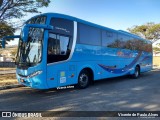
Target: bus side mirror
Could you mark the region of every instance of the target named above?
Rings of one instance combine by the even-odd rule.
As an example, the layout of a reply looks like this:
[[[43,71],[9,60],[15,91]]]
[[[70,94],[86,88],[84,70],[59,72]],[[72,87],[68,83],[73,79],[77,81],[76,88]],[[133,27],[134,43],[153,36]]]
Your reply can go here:
[[[2,38],[1,42],[2,48],[5,48],[5,42]]]
[[[1,42],[2,48],[5,48],[6,40],[7,39],[20,38],[20,35],[16,35],[12,36],[6,36],[1,39]]]
[[[2,48],[5,48],[5,42],[6,41],[2,40]]]

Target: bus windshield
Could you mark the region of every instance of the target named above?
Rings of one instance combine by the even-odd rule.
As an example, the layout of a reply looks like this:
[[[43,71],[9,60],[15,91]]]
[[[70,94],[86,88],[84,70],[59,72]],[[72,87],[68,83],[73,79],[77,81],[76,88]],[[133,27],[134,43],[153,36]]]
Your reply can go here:
[[[33,66],[40,62],[41,62],[42,52],[42,45],[43,35],[44,29],[38,28],[30,28],[28,37],[28,41],[23,43],[22,38],[20,38],[19,43],[18,52],[16,60],[16,65],[17,63],[18,67],[26,67]]]

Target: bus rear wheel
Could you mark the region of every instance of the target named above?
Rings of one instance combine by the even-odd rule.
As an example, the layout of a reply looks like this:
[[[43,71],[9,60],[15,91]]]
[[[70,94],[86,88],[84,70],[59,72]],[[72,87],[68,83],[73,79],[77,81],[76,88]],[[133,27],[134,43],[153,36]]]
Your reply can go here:
[[[131,76],[135,79],[137,79],[140,75],[140,70],[139,66],[136,66],[135,69],[135,71],[133,75]]]
[[[88,87],[90,80],[89,72],[86,70],[82,70],[79,75],[78,80],[78,87],[82,89],[86,88],[87,87]]]

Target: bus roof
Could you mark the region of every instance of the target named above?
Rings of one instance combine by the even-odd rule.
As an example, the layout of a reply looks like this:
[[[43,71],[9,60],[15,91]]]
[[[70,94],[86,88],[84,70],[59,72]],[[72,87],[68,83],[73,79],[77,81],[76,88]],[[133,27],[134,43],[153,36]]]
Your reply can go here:
[[[70,20],[79,22],[80,23],[88,25],[94,27],[99,28],[104,30],[108,30],[109,31],[118,33],[128,36],[139,39],[144,40],[146,39],[144,39],[139,36],[122,30],[116,30],[106,27],[93,23],[83,20],[78,18],[63,14],[55,13],[44,13],[39,15],[38,15],[31,18],[31,19],[39,16],[44,16],[42,15],[49,17],[47,16],[51,17],[62,18]]]

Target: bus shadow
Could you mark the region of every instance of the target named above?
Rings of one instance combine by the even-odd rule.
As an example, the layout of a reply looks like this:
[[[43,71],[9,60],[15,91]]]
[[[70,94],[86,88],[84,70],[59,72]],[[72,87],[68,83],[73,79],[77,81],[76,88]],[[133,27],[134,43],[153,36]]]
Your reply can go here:
[[[94,86],[98,86],[102,84],[112,84],[121,83],[127,81],[132,81],[130,80],[136,81],[134,80],[144,79],[148,78],[151,74],[150,72],[146,73],[141,74],[139,78],[135,79],[130,75],[128,75],[117,77],[103,79],[97,80],[94,82]]]
[[[97,86],[101,86],[101,84],[109,85],[110,84],[121,83],[123,81],[128,81],[132,80],[135,81],[133,80],[145,79],[152,75],[152,73],[150,72],[145,73],[141,74],[139,78],[138,79],[134,79],[131,75],[128,75],[116,77],[103,79],[97,80],[92,83],[90,83],[89,87],[85,89],[89,89],[91,87]],[[59,92],[63,92],[61,93],[65,92],[63,93],[70,91],[78,90],[82,90],[83,89],[79,89],[76,85],[70,85],[75,87],[71,88],[67,88],[65,89],[61,88],[63,89],[52,88],[44,90],[36,90],[33,92],[37,93],[41,93],[39,94],[43,93],[46,94],[44,93],[49,93],[54,92],[56,95],[56,91],[57,93]],[[153,71],[156,72],[160,72],[160,70],[155,70],[157,71]]]
[[[108,85],[112,84],[121,83],[127,81],[133,80],[134,81],[136,80],[148,78],[152,73],[150,72],[146,73],[144,73],[139,76],[141,77],[137,79],[131,78],[133,77],[129,75],[117,77],[112,78],[102,79],[94,81],[94,83],[91,83],[88,88],[85,88],[88,89],[91,87],[99,87],[97,86],[101,87],[101,85]],[[43,95],[41,94],[47,95],[52,94],[50,95],[65,93],[74,91],[78,91],[85,90],[85,89],[80,89],[75,85],[70,85],[74,87],[70,88],[66,88],[68,87],[64,88],[62,86],[62,89],[53,88],[41,90],[29,88],[27,88],[23,87],[27,90],[26,93],[33,94],[39,94]],[[160,72],[160,70],[156,71],[153,72]]]

